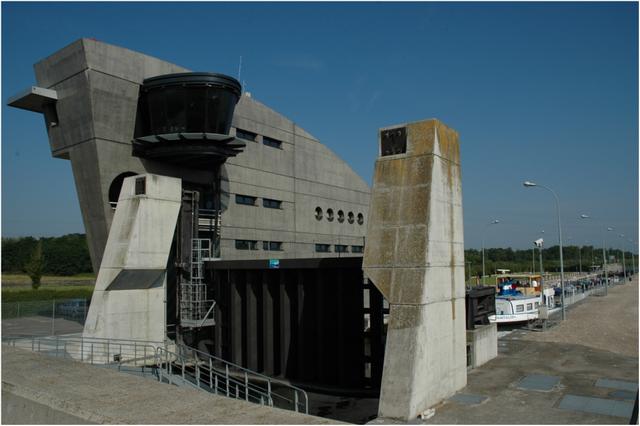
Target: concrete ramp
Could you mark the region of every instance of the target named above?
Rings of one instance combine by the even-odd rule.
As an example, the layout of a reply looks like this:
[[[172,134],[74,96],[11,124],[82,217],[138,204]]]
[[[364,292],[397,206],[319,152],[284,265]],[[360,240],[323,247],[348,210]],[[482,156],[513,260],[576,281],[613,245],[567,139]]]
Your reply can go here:
[[[112,370],[92,366],[68,360],[52,358],[2,345],[2,424],[322,424],[336,424],[336,421],[213,395],[186,388],[180,388]]]

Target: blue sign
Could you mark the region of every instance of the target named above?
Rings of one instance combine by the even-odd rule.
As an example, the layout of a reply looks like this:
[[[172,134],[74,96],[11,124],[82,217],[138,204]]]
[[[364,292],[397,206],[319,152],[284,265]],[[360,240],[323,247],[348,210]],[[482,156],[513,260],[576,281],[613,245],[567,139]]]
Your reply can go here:
[[[272,269],[278,269],[280,264],[280,263],[279,259],[270,259],[269,262],[269,268]]]

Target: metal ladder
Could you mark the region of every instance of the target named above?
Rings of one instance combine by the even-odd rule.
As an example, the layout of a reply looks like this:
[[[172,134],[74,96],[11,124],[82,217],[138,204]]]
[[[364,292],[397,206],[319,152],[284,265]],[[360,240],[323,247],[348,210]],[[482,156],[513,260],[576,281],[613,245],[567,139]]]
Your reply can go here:
[[[207,290],[204,281],[204,259],[209,257],[211,249],[211,241],[207,239],[193,238],[191,242],[190,271],[189,282],[182,282],[180,285],[181,296],[180,301],[180,319],[182,327],[203,327],[215,325],[214,312],[215,300],[207,298]]]

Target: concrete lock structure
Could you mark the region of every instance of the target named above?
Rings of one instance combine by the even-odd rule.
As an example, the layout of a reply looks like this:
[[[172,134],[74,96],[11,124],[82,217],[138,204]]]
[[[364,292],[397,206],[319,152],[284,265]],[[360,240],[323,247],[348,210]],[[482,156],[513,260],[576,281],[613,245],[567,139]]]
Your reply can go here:
[[[314,258],[362,256],[370,190],[367,184],[342,160],[301,127],[244,93],[236,79],[219,74],[190,72],[185,68],[139,53],[90,39],[80,39],[34,65],[37,85],[8,101],[10,106],[43,113],[53,157],[70,160],[94,269],[99,273],[85,329],[85,336],[162,341],[215,325],[215,301],[203,275],[205,261],[217,260]]]
[[[457,133],[436,119],[382,128],[379,134],[379,157],[376,162],[363,266],[365,273],[389,302],[390,308],[378,417],[411,419],[466,386],[466,349],[464,259],[461,176]]]
[[[297,124],[242,92],[240,83],[227,75],[197,72],[132,51],[90,39],[81,39],[35,64],[37,85],[8,101],[11,106],[43,114],[53,157],[70,160],[94,269],[99,273],[84,330],[84,337],[151,341],[159,344],[192,347],[257,372],[315,386],[322,391],[332,387],[375,395],[382,381],[379,415],[409,419],[463,387],[466,381],[464,275],[460,171],[457,134],[435,119],[381,130],[373,199],[368,185],[342,160]],[[92,362],[110,361],[108,352],[91,354]],[[385,316],[389,315],[388,301],[391,306],[385,354]]]

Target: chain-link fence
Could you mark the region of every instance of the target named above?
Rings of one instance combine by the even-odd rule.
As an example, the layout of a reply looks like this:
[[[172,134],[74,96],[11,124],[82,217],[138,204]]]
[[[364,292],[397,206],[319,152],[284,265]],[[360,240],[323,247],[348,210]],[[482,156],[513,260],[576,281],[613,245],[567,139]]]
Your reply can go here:
[[[82,332],[89,307],[89,300],[83,299],[64,299],[60,300],[34,301],[2,303],[2,336],[40,336],[73,334]]]

